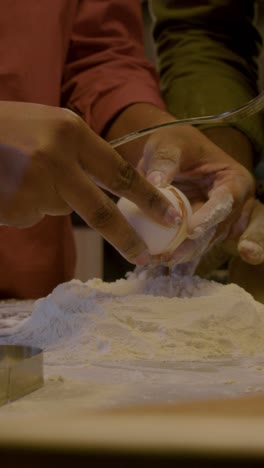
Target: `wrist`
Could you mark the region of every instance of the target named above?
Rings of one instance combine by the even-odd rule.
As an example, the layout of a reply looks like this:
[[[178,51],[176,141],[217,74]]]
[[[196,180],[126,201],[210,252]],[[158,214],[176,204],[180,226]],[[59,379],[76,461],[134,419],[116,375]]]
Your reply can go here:
[[[136,103],[125,108],[116,118],[108,129],[105,135],[105,140],[110,141],[122,136],[138,130],[174,120],[176,119],[165,111],[151,104],[145,103]],[[121,146],[117,148],[117,151],[135,167],[142,156],[146,142],[153,135],[151,134],[137,139]]]

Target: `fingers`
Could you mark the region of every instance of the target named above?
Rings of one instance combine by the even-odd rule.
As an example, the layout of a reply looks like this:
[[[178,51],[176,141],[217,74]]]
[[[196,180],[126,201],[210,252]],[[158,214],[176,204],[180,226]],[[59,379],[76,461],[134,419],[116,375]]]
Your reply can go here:
[[[138,167],[146,174],[146,178],[155,186],[165,186],[171,182],[179,171],[180,165],[180,160],[182,153],[180,147],[176,144],[176,140],[174,139],[170,141],[163,132],[159,135],[154,135],[150,137],[145,147],[143,157],[140,161]]]
[[[252,212],[249,222],[248,226],[245,230],[243,234],[240,238],[238,244],[238,250],[240,255],[242,259],[251,264],[256,265],[260,264],[264,262],[264,205],[256,200]]]
[[[231,213],[233,204],[233,199],[230,193],[223,187],[220,187],[211,192],[209,200],[205,203],[193,214],[190,225],[190,230],[192,234],[178,247],[171,257],[163,260],[162,262],[170,265],[181,264],[188,262],[194,263],[197,259],[197,263],[202,256],[217,242],[219,242],[220,233],[218,227],[222,222],[221,231],[221,235],[222,237],[225,230],[225,226],[223,222]]]
[[[104,141],[92,133],[90,129],[86,129],[86,134],[85,138],[86,146],[83,147],[81,158],[81,165],[83,169],[97,184],[111,192],[121,197],[122,196],[128,199],[137,205],[151,218],[161,224],[170,226],[176,223],[180,215],[166,197],[160,192],[135,169],[128,163],[121,158],[118,153],[114,150]]]
[[[233,203],[233,198],[230,192],[223,186],[221,186],[211,191],[210,196],[208,201],[202,205],[202,207],[195,212],[192,218],[190,227],[194,234],[201,234],[211,228],[225,220],[229,216],[232,211]]]
[[[43,219],[44,215],[44,214],[40,213],[36,210],[29,210],[31,211],[25,210],[21,210],[18,212],[8,212],[10,213],[4,215],[0,212],[0,225],[3,226],[12,226],[18,228],[27,228],[32,226],[38,223]]]
[[[75,210],[88,225],[97,231],[115,247],[126,259],[132,263],[140,265],[148,264],[150,260],[150,256],[143,241],[139,237],[121,214],[113,201],[109,198],[92,182],[89,179],[80,168],[76,167],[71,172],[64,175],[64,185],[59,188],[60,194],[73,210]]]

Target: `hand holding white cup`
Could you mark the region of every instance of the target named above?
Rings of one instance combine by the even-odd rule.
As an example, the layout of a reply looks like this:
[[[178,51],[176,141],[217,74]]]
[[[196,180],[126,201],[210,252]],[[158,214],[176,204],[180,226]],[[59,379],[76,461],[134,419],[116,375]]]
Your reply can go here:
[[[181,222],[177,225],[170,227],[165,227],[157,223],[149,218],[142,212],[138,206],[125,198],[121,198],[118,203],[118,208],[146,244],[151,255],[170,255],[188,236],[188,230],[192,214],[192,209],[188,200],[184,194],[174,186],[170,185],[165,188],[159,188],[160,191],[170,200],[181,215]]]

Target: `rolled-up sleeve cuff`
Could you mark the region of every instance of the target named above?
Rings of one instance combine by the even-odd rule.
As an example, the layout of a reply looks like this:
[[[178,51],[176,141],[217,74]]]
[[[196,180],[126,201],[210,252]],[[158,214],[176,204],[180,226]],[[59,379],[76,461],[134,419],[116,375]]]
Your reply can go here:
[[[112,90],[100,94],[100,98],[94,98],[88,93],[84,93],[69,107],[74,111],[83,117],[86,121],[97,134],[102,135],[103,131],[116,116],[123,110],[129,106],[138,103],[146,103],[154,105],[162,110],[166,109],[165,104],[159,92],[156,84],[150,85],[151,84],[142,85],[142,79],[139,82],[135,81],[118,86],[120,87],[115,86]]]
[[[111,121],[123,110],[129,106],[138,103],[147,103],[152,104],[165,111],[165,106],[164,102],[157,92],[157,87],[153,88],[149,86],[142,86],[142,82],[130,84],[129,83],[119,89],[116,89],[106,94],[103,99],[101,99],[92,107],[90,119],[92,128],[99,134],[102,134],[104,130]]]

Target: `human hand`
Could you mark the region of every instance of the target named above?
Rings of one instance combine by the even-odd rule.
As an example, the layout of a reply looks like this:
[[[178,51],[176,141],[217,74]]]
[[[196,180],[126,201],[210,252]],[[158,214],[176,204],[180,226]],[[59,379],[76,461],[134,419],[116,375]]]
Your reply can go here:
[[[7,102],[0,102],[0,223],[20,227],[25,227],[37,223],[46,215],[65,215],[74,210],[92,227],[117,248],[124,257],[132,263],[145,264],[150,260],[149,255],[143,242],[121,214],[115,204],[98,186],[102,187],[119,196],[124,196],[135,203],[147,214],[161,224],[172,225],[179,215],[166,199],[129,164],[124,161],[105,141],[100,138],[76,115],[69,110],[34,104]]]
[[[217,241],[232,238],[239,219],[240,228],[247,226],[254,204],[254,192],[255,188],[253,179],[248,170],[234,160],[196,129],[187,125],[172,129],[164,129],[151,135],[146,143],[143,157],[139,163],[139,168],[154,185],[164,186],[172,183],[186,195],[193,207],[193,216],[190,231],[195,234],[196,239],[188,239],[170,256],[159,260],[172,264],[184,263],[198,258]],[[201,238],[205,238],[205,244],[201,244]],[[243,211],[243,220],[240,219]]]
[[[264,262],[264,205],[257,200],[254,201],[249,218],[245,213],[245,221],[243,222],[244,218],[243,211],[239,220],[233,228],[233,236],[226,240],[223,244],[223,249],[231,255],[235,256],[239,256],[246,262],[253,265],[258,265]],[[244,225],[246,221],[247,225]]]
[[[199,274],[206,274],[222,265],[232,257],[240,258],[245,262],[252,265],[259,265],[264,264],[264,216],[263,193],[262,170],[260,165],[257,170],[257,191],[262,203],[255,199],[252,208],[250,216],[242,210],[239,219],[233,227],[231,236],[221,244],[212,248],[202,259],[198,269]],[[234,128],[228,127],[215,127],[204,130],[205,135],[233,158],[253,172],[254,150],[250,141],[245,134]],[[245,264],[240,262],[238,268],[239,270],[247,268]],[[232,270],[234,273],[234,266],[238,261],[232,263]]]
[[[256,200],[250,217],[248,225],[241,236],[230,241],[229,241],[227,246],[222,246],[232,255],[232,259],[229,263],[228,273],[229,275],[229,281],[237,284],[242,287],[254,297],[258,301],[264,303],[263,279],[264,271],[264,205]]]

